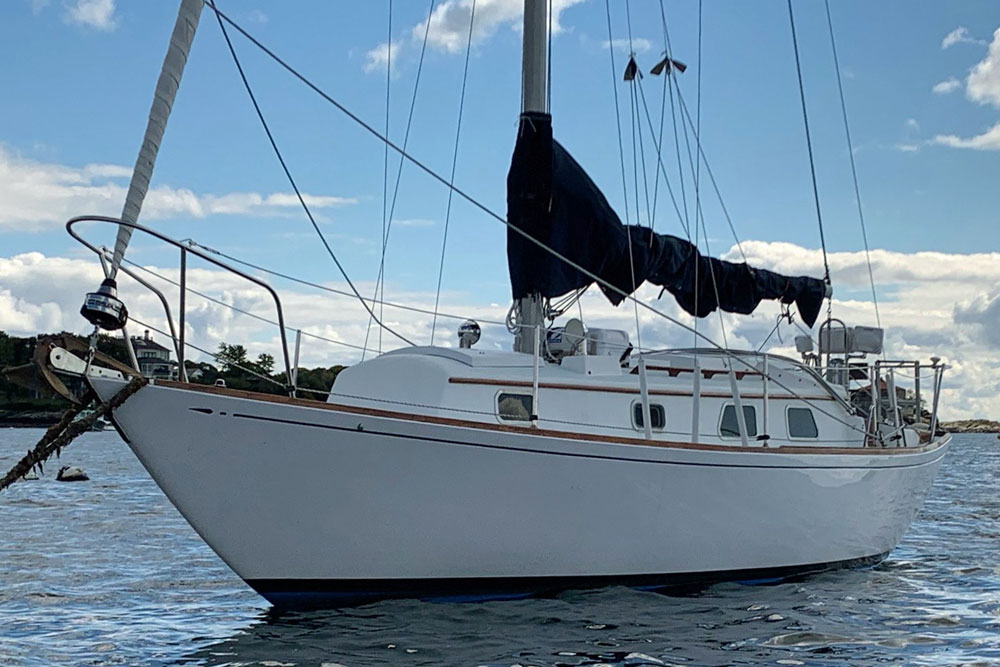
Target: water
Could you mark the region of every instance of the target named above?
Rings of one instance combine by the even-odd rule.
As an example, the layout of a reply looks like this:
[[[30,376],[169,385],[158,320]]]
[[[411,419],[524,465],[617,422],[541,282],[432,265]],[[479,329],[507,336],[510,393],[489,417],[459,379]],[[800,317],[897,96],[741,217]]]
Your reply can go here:
[[[683,598],[616,588],[521,601],[459,604],[389,601],[345,610],[276,614],[220,562],[166,500],[114,432],[85,434],[48,468],[43,480],[20,483],[0,495],[0,665],[348,665],[664,665],[884,665],[1000,665],[1000,500],[995,485],[1000,476],[1000,442],[993,436],[957,436],[927,503],[901,545],[883,565],[871,570],[834,572],[773,586],[718,585]],[[0,467],[3,471],[41,436],[41,430],[0,430]],[[66,462],[85,468],[92,482],[56,483],[53,474]]]

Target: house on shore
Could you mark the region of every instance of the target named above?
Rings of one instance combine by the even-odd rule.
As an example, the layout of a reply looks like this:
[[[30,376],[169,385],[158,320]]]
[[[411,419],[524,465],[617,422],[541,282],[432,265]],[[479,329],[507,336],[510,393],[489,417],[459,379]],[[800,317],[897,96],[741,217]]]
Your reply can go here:
[[[142,375],[147,378],[164,379],[177,379],[178,375],[177,362],[171,359],[170,350],[154,341],[147,328],[142,337],[132,336],[131,340]]]

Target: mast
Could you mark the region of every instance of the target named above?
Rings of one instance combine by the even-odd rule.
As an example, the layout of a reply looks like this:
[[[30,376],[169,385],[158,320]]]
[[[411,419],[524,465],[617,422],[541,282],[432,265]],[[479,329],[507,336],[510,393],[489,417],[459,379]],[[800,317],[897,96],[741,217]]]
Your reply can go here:
[[[531,112],[548,113],[548,70],[549,4],[551,0],[524,0],[522,68],[522,113]],[[515,337],[514,351],[537,354],[533,328],[543,325],[543,301],[541,295],[536,292],[517,300],[517,316],[516,323],[521,327]]]

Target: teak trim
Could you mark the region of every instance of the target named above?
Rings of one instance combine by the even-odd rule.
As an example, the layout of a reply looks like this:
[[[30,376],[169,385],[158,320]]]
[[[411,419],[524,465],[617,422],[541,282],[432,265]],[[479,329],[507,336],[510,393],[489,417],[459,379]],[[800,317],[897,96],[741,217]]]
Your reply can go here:
[[[539,388],[575,391],[628,394],[637,395],[641,392],[639,388],[608,385],[594,385],[567,383],[539,382]],[[533,386],[532,382],[516,380],[504,380],[483,378],[450,377],[449,382],[455,384],[479,385],[529,388]],[[770,393],[769,398],[773,400],[803,400],[816,401],[820,400],[835,401],[834,397],[828,395],[818,396],[798,396],[791,394],[782,394]],[[648,389],[649,395],[684,397],[693,397],[693,392],[680,390]],[[732,399],[732,392],[712,392],[705,391],[698,394],[702,397]],[[744,399],[763,399],[763,393],[746,393],[740,392],[740,397]]]
[[[483,430],[505,432],[522,435],[548,437],[592,442],[675,449],[758,454],[861,455],[898,455],[923,453],[940,447],[944,441],[939,440],[920,447],[907,448],[899,447],[890,448],[862,447],[845,448],[784,446],[780,447],[746,447],[735,445],[718,445],[684,442],[661,441],[609,435],[596,435],[531,427],[522,427],[433,416],[322,402],[299,398],[261,393],[224,387],[186,383],[170,380],[150,381],[151,386],[265,402],[297,406],[315,409]]]

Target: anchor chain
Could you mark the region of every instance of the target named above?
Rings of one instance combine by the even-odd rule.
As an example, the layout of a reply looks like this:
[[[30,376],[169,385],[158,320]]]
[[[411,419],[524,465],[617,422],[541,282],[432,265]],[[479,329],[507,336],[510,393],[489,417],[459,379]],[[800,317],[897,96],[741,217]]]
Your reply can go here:
[[[0,480],[0,492],[36,467],[42,472],[44,462],[54,454],[58,456],[63,448],[67,446],[79,435],[89,430],[97,419],[108,415],[147,383],[144,377],[135,377],[131,381],[109,400],[98,405],[91,414],[82,419],[73,421],[81,412],[94,402],[95,398],[92,394],[90,399],[73,406],[63,414],[58,423],[49,428],[33,449],[28,451],[24,457]]]

